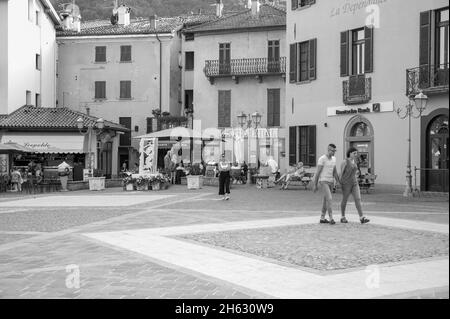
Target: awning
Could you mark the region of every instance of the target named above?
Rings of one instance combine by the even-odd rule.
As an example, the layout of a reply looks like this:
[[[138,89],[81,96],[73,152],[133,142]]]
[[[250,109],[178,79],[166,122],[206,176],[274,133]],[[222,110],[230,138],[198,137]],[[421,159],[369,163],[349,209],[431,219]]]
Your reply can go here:
[[[85,153],[85,136],[78,133],[55,133],[51,132],[47,133],[35,132],[5,132],[1,137],[0,143],[4,143],[13,142],[23,146],[30,150],[30,152],[41,153]]]

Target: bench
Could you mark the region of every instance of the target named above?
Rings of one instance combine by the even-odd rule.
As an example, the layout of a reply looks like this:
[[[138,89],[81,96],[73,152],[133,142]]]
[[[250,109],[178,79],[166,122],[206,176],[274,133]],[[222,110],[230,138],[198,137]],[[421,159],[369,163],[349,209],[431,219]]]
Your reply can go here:
[[[301,177],[292,176],[290,179],[289,184],[286,188],[286,183],[284,180],[281,184],[281,185],[280,189],[284,189],[284,191],[288,187],[292,185],[297,186],[301,186],[305,188],[305,190],[307,189],[310,184],[311,181],[313,181],[314,173],[309,172],[305,172],[305,174],[300,178]]]
[[[266,175],[256,174],[252,176],[254,177],[256,182],[256,186],[258,189],[262,189],[270,187],[269,186],[269,177],[271,176]]]

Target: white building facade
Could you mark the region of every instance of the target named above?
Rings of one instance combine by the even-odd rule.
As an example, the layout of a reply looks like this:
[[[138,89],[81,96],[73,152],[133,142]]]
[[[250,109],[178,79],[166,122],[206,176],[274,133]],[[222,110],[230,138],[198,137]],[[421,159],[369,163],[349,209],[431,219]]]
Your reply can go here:
[[[0,114],[8,114],[25,105],[55,107],[56,95],[56,63],[57,49],[55,31],[60,22],[58,15],[48,0],[0,0],[0,7]]]

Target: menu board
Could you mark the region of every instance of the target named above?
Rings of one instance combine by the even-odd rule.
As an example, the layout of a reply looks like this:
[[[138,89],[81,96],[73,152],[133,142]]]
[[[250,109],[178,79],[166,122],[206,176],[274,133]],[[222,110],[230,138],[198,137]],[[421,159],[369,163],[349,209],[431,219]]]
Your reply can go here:
[[[8,174],[9,160],[9,155],[7,154],[0,154],[0,175],[4,175]]]

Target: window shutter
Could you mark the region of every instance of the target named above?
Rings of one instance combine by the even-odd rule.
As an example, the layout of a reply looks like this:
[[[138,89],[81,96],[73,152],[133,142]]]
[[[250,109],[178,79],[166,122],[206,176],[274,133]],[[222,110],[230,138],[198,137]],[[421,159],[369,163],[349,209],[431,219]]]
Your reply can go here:
[[[340,73],[341,77],[344,77],[349,75],[349,31],[343,31],[345,32],[341,32],[341,39],[340,68]]]
[[[270,89],[268,89],[268,101],[267,120],[267,126],[270,127],[274,126],[274,90]]]
[[[295,126],[291,127],[289,127],[289,165],[295,165],[297,160],[297,127]]]
[[[290,78],[290,83],[293,83],[297,81],[297,44],[295,43],[290,45],[290,75],[289,80]]]
[[[373,46],[374,40],[373,42],[374,28],[372,27],[367,27],[366,25],[365,30],[365,59],[364,72],[367,73],[372,73],[373,71],[373,53],[374,49]]]
[[[317,61],[317,39],[313,39],[309,41],[309,80],[314,80],[316,79]]]
[[[231,125],[231,91],[219,91],[218,120],[218,127],[230,127]]]
[[[146,120],[146,131],[147,135],[148,133],[152,133],[153,131],[153,118],[149,117],[147,117]]]
[[[274,104],[273,111],[274,115],[273,122],[273,126],[280,126],[280,89],[275,89],[274,92]]]
[[[431,56],[431,37],[432,11],[426,11],[420,13],[420,39],[419,64],[420,68],[419,75],[419,83],[420,87],[425,88],[430,87],[430,78]]]
[[[298,7],[298,0],[291,0],[291,8],[292,10],[296,10]]]
[[[316,166],[316,126],[309,126],[308,129],[308,165],[311,166]]]

